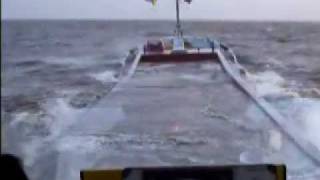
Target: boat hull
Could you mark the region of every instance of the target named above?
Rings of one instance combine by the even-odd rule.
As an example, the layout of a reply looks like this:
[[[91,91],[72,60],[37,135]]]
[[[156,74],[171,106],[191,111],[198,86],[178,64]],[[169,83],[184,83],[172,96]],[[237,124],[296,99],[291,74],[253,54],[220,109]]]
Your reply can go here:
[[[198,61],[202,61],[210,59],[210,60],[215,59],[217,59],[217,55],[214,53],[210,52],[207,53],[179,53],[161,54],[146,54],[142,55],[141,60],[141,62],[150,62],[154,63],[169,62],[185,62]]]

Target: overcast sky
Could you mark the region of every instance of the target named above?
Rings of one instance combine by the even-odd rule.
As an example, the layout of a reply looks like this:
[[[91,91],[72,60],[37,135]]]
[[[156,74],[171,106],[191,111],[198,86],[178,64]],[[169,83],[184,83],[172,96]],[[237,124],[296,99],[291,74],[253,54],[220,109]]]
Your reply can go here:
[[[157,6],[153,6],[143,0],[1,0],[2,6],[2,18],[5,19],[175,19],[174,0],[158,0]],[[194,2],[190,5],[183,3],[181,15],[183,19],[199,19],[222,20],[282,20],[305,21],[320,21],[320,0],[193,0]]]

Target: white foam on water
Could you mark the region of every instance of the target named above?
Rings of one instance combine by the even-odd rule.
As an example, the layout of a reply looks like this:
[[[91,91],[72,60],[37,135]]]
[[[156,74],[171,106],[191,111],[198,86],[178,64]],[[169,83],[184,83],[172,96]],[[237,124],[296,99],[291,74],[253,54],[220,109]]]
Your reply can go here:
[[[56,135],[60,134],[61,130],[74,122],[83,110],[79,109],[75,109],[70,106],[66,100],[62,98],[57,98],[59,99],[50,100],[45,104],[43,105],[43,109],[39,112],[38,113],[28,112],[27,111],[21,112],[14,114],[14,119],[10,122],[10,126],[14,128],[15,127],[22,123],[28,124],[32,126],[29,128],[37,128],[36,126],[40,125],[41,124],[50,129],[50,131],[51,135],[55,134]],[[32,129],[29,130],[32,131]]]
[[[279,108],[280,107],[281,108],[280,112],[284,113],[291,121],[290,123],[291,123],[296,127],[297,131],[297,133],[299,133],[306,138],[306,139],[320,150],[320,99],[312,98],[295,98],[284,102],[280,102]]]
[[[103,137],[83,136],[68,136],[61,138],[57,143],[57,149],[59,152],[63,152],[68,151],[73,152],[78,151],[76,152],[88,153],[98,151],[102,141],[103,141]]]
[[[14,117],[13,119],[10,123],[10,126],[15,126],[20,123],[25,121],[27,121],[25,120],[30,118],[26,118],[31,114],[28,112],[20,112],[15,114],[14,113]]]
[[[200,74],[202,75],[198,74],[200,75],[188,74],[182,74],[180,77],[183,79],[192,81],[205,82],[211,82],[211,78],[210,74]]]
[[[279,60],[275,58],[271,57],[270,57],[265,61],[269,63],[271,63],[267,65],[270,66],[270,64],[275,65],[279,67],[283,67],[284,66],[282,62],[282,61]]]
[[[287,115],[292,121],[291,123],[295,123],[298,129],[304,130],[304,136],[314,145],[320,150],[320,100],[315,98],[301,98],[298,93],[293,92],[288,86],[289,83],[284,80],[280,75],[272,71],[266,71],[264,72],[255,74],[255,75],[249,74],[249,80],[254,82],[256,86],[256,91],[259,96],[274,95],[284,95],[292,97],[292,99],[285,101],[279,102],[282,106],[280,111]],[[279,149],[281,146],[279,135],[275,133],[271,133],[270,143],[275,149]]]
[[[118,64],[122,64],[120,65],[124,66],[126,62],[126,57],[124,56],[125,57],[118,58],[108,59],[104,59],[106,60],[102,63],[104,64],[111,65]]]
[[[266,71],[261,73],[253,74],[248,73],[248,78],[251,83],[255,86],[255,91],[259,96],[276,95],[280,95],[278,94],[285,95],[294,96],[298,96],[298,93],[293,92],[289,89],[285,87],[289,84],[285,80],[285,79],[275,72],[273,71]]]
[[[305,100],[304,104],[303,102],[302,105],[303,110],[302,113],[302,117],[304,117],[304,121],[303,121],[305,125],[306,131],[305,130],[306,135],[311,143],[316,146],[319,150],[320,152],[320,100]]]
[[[54,119],[50,125],[51,136],[52,138],[61,135],[65,129],[66,129],[75,122],[83,111],[82,109],[77,109],[73,108],[63,99],[56,99],[55,101],[47,104],[46,107],[49,118],[50,116],[53,120]]]
[[[60,65],[64,65],[81,66],[81,67],[83,66],[90,65],[94,63],[92,59],[93,58],[86,57],[82,58],[68,57],[47,57],[47,58],[43,60],[48,64]]]
[[[50,144],[51,146],[55,141],[60,139],[60,137],[64,135],[65,130],[73,124],[77,119],[81,110],[75,109],[69,106],[67,102],[63,99],[57,99],[44,105],[44,107],[46,114],[34,114],[27,112],[23,112],[16,114],[15,118],[10,125],[14,128],[18,126],[21,123],[26,123],[31,126],[26,126],[28,133],[33,131],[33,127],[36,132],[38,128],[48,128],[49,132],[48,136],[37,135],[26,137],[27,139],[20,144],[21,152],[22,153],[25,165],[30,167],[34,165],[41,154],[46,153],[42,150],[49,151],[51,147],[46,147]],[[39,127],[39,124],[44,125]]]
[[[25,143],[21,144],[22,151],[23,155],[23,161],[24,165],[30,167],[34,165],[41,152],[40,150],[42,146],[43,148],[44,143],[44,139],[39,138],[35,138]]]
[[[118,80],[115,76],[115,72],[113,71],[103,71],[105,72],[93,73],[95,74],[90,74],[91,77],[99,81],[104,82],[117,82]]]

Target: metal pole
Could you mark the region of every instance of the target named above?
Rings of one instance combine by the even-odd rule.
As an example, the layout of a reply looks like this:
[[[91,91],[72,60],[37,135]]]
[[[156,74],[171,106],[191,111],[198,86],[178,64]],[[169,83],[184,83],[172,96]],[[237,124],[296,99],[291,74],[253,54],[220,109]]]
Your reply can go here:
[[[177,20],[176,25],[176,32],[177,36],[182,36],[182,33],[180,21],[180,13],[179,0],[176,0],[176,22]]]

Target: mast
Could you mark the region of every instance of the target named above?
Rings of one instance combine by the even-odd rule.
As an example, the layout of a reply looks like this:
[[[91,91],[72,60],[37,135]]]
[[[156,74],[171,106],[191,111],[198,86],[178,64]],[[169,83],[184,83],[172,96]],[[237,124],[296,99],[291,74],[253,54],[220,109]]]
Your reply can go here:
[[[177,36],[179,38],[183,36],[183,32],[181,27],[180,16],[180,0],[176,0],[176,21],[175,36]],[[156,4],[157,0],[144,0],[150,2],[154,5]],[[186,2],[190,4],[193,1],[191,0],[184,0],[184,2]]]
[[[180,7],[179,0],[176,0],[176,28],[175,32],[176,36],[181,37],[182,37],[183,33],[181,28],[180,17]]]

